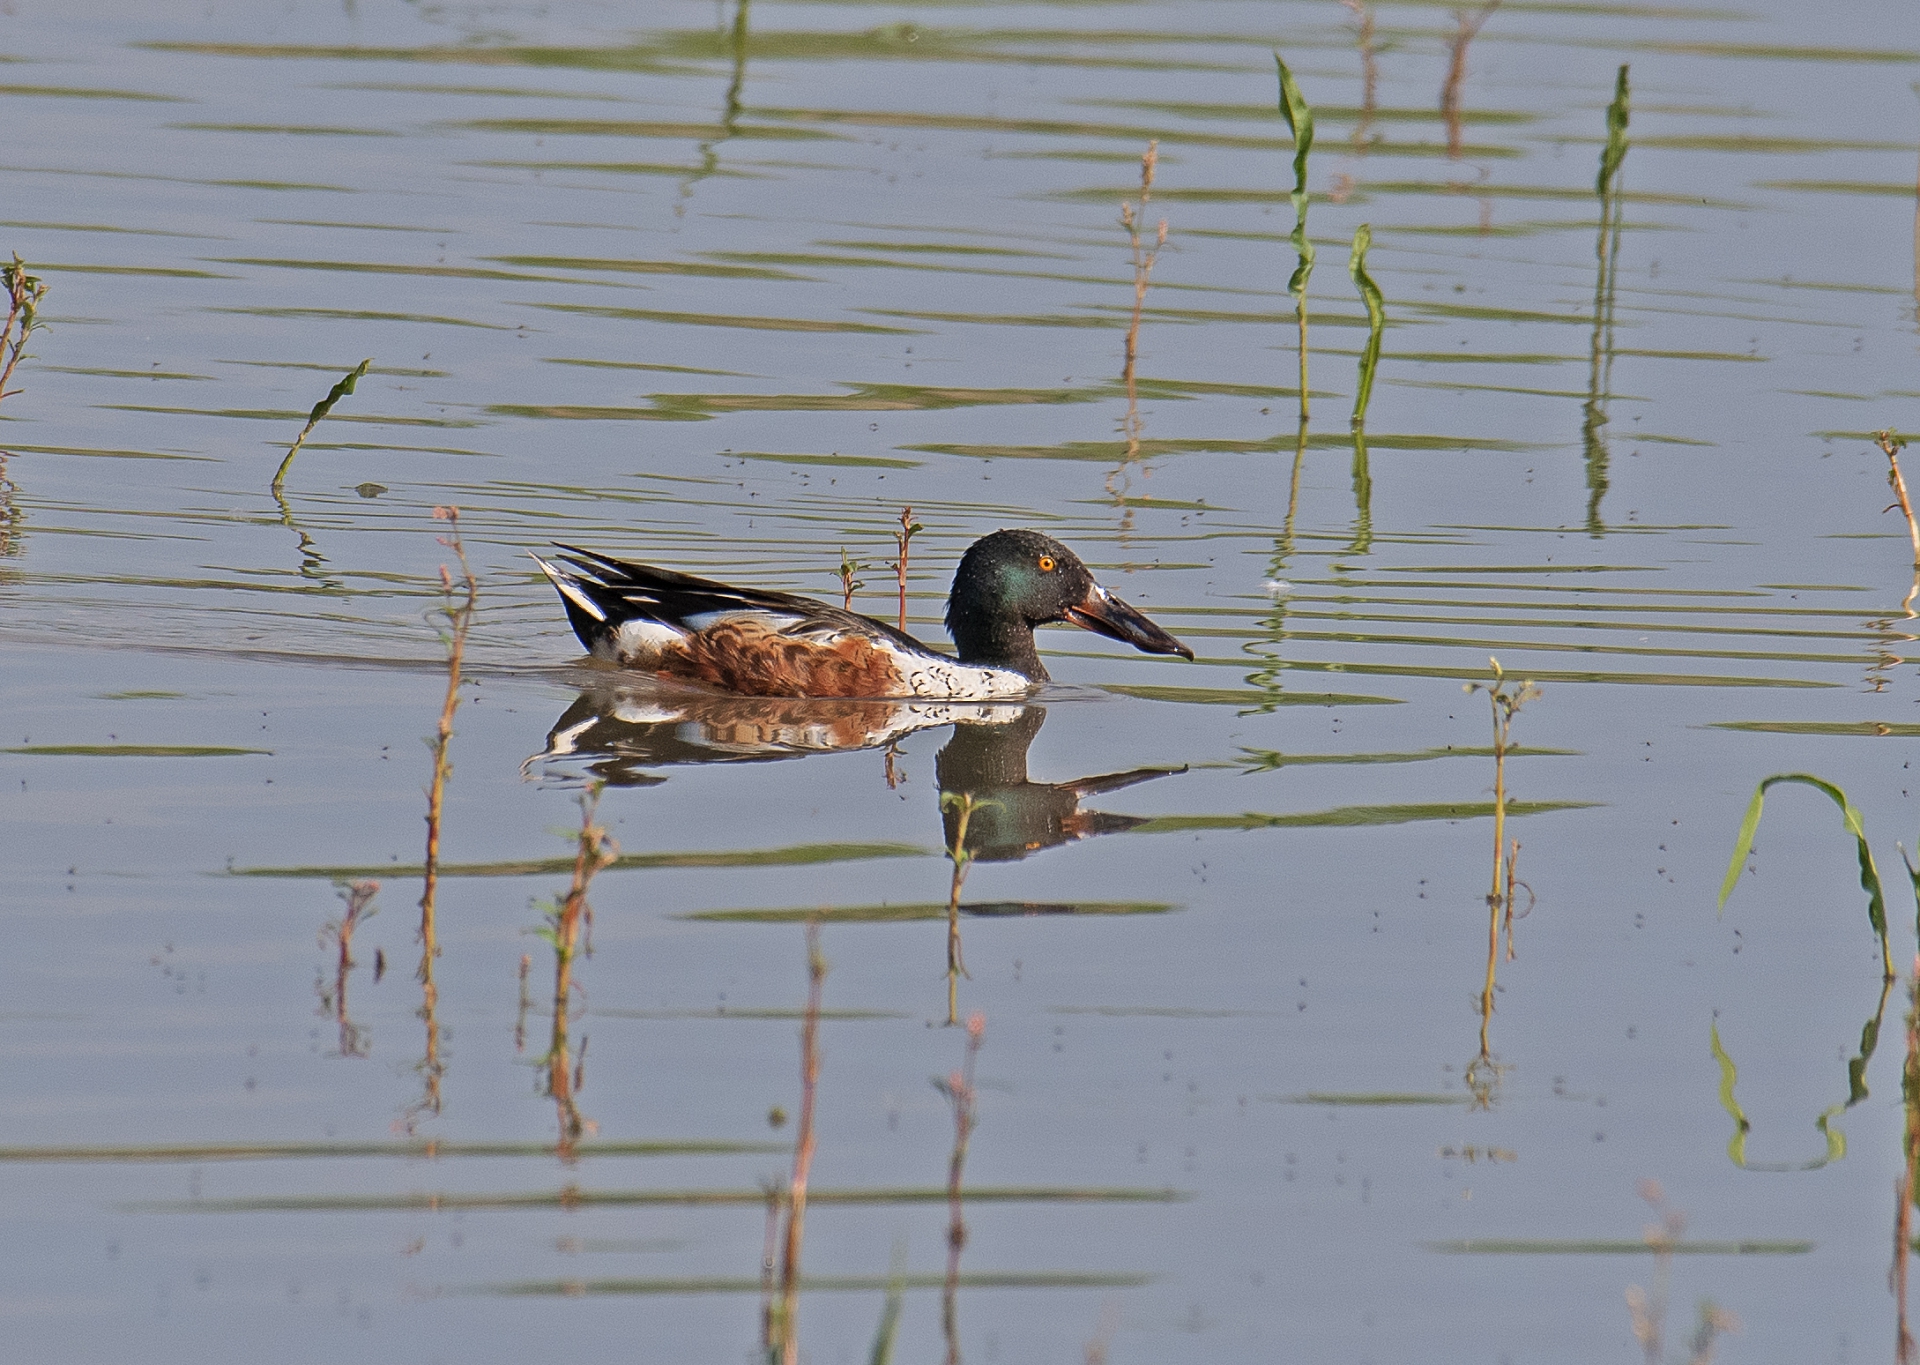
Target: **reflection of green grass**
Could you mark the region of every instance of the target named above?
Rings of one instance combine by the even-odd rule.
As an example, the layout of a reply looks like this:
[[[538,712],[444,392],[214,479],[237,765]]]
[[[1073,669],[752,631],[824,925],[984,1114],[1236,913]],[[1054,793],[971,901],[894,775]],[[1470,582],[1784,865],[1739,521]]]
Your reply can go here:
[[[1246,707],[1275,704],[1288,705],[1348,706],[1401,704],[1401,699],[1360,694],[1312,693],[1290,693],[1275,695],[1249,688],[1207,688],[1109,684],[1100,686],[1106,692],[1155,701],[1207,705],[1228,705]]]
[[[1471,1097],[1465,1094],[1454,1095],[1413,1092],[1308,1092],[1300,1094],[1271,1097],[1277,1103],[1308,1105],[1374,1107],[1406,1107],[1460,1105],[1468,1103]],[[1509,813],[1514,809],[1509,803]]]
[[[215,1161],[341,1159],[356,1158],[444,1159],[458,1157],[496,1158],[552,1156],[555,1148],[551,1143],[506,1142],[434,1141],[282,1143],[229,1143],[132,1146],[34,1146],[0,1147],[0,1163],[111,1164],[192,1163]],[[781,1143],[686,1140],[682,1141],[582,1141],[574,1147],[577,1156],[664,1156],[778,1152],[788,1149]]]
[[[1427,1242],[1422,1244],[1425,1250],[1446,1254],[1589,1255],[1650,1255],[1655,1249],[1644,1239],[1559,1239],[1479,1238]],[[1679,1241],[1663,1244],[1663,1250],[1676,1254],[1728,1255],[1797,1255],[1811,1253],[1818,1244],[1812,1241],[1755,1239],[1738,1241]]]
[[[1133,828],[1135,833],[1163,833],[1202,830],[1248,830],[1274,828],[1344,828],[1381,826],[1433,821],[1455,821],[1492,817],[1495,809],[1491,802],[1389,804],[1337,807],[1321,811],[1281,814],[1250,812],[1234,815],[1171,815],[1152,818]],[[1506,815],[1515,817],[1597,807],[1605,803],[1586,801],[1507,802]]]
[[[764,1288],[759,1277],[687,1277],[529,1281],[477,1287],[453,1292],[519,1297],[523,1296],[757,1294]],[[1154,1276],[1123,1272],[1026,1271],[975,1271],[960,1273],[952,1283],[963,1289],[1007,1289],[1136,1288],[1152,1283]],[[802,1275],[797,1283],[806,1292],[943,1289],[950,1281],[942,1274],[902,1274],[898,1275]]]
[[[125,1211],[172,1213],[331,1212],[609,1207],[764,1207],[768,1199],[764,1189],[684,1189],[586,1190],[571,1186],[560,1190],[501,1193],[469,1192],[416,1192],[393,1194],[325,1194],[143,1202],[118,1206]],[[1170,1188],[1043,1186],[979,1186],[964,1189],[966,1204],[997,1203],[1182,1203],[1193,1196]],[[943,1186],[809,1190],[809,1205],[874,1206],[910,1206],[947,1203],[949,1191]]]
[[[1397,764],[1465,757],[1483,758],[1493,756],[1494,750],[1489,746],[1462,746],[1420,751],[1335,754],[1318,753],[1290,754],[1275,751],[1241,748],[1242,757],[1234,765],[1253,771],[1269,771],[1294,766]],[[1510,746],[1505,750],[1507,757],[1564,756],[1579,756],[1581,751]]]
[[[1839,736],[1900,737],[1920,736],[1920,724],[1873,721],[1838,722],[1780,721],[1725,721],[1709,723],[1709,728],[1758,733]]]
[[[39,756],[133,757],[223,757],[257,755],[271,756],[272,751],[261,749],[219,746],[117,744],[96,745],[71,744],[67,745],[26,745],[0,749],[0,753]]]
[[[889,923],[947,919],[948,905],[943,902],[837,906],[820,906],[710,910],[679,915],[674,918],[696,921],[748,923],[804,923],[816,919],[823,923]],[[1161,914],[1181,908],[1171,903],[1105,901],[1063,903],[1023,902],[982,902],[961,904],[961,913],[979,917],[1019,917],[1045,915],[1071,915],[1076,916]]]
[[[898,843],[822,843],[757,850],[724,850],[625,854],[608,866],[608,871],[653,868],[686,868],[800,866],[883,858],[935,856],[932,850]],[[226,875],[278,878],[312,878],[334,880],[423,875],[423,867],[396,863],[381,865],[234,868]],[[571,857],[475,863],[441,863],[438,868],[439,877],[514,877],[571,873],[575,861]]]

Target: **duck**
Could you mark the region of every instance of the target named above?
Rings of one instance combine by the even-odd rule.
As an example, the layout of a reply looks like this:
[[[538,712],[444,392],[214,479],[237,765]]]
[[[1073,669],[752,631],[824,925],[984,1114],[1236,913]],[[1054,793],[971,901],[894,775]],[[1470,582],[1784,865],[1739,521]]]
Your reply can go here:
[[[1142,652],[1195,658],[1191,649],[1098,583],[1082,561],[1062,543],[1035,530],[999,530],[972,543],[958,564],[944,618],[958,654],[945,655],[882,621],[797,595],[734,586],[561,544],[552,559],[532,556],[559,593],[573,632],[595,659],[740,696],[981,700],[1024,697],[1051,680],[1034,643],[1035,626],[1064,622],[1131,644]]]

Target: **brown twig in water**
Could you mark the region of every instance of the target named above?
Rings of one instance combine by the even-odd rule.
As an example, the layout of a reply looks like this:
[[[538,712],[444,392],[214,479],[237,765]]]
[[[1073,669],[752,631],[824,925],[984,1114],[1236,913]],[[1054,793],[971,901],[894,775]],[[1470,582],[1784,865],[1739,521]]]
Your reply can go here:
[[[1369,146],[1371,127],[1377,114],[1378,67],[1375,43],[1375,16],[1364,0],[1339,0],[1340,4],[1354,15],[1358,24],[1357,41],[1362,61],[1363,91],[1360,117],[1351,140],[1357,153],[1364,155]]]
[[[1510,732],[1513,719],[1526,703],[1540,696],[1540,689],[1529,681],[1522,681],[1517,688],[1511,688],[1497,659],[1488,659],[1495,681],[1465,685],[1465,692],[1485,691],[1489,696],[1493,725],[1495,776],[1493,809],[1494,841],[1492,884],[1486,899],[1489,910],[1489,933],[1486,975],[1481,1000],[1480,1050],[1482,1058],[1490,1058],[1489,1033],[1494,1001],[1500,935],[1503,921],[1508,931],[1508,957],[1512,960],[1511,924],[1514,918],[1515,881],[1512,876],[1519,848],[1516,840],[1509,849],[1506,833],[1507,797],[1505,762],[1511,748]]]
[[[319,936],[320,945],[325,948],[331,939],[337,948],[335,980],[331,994],[322,996],[322,1009],[335,1018],[338,1028],[338,1048],[340,1056],[366,1056],[367,1050],[361,1031],[351,1022],[348,1009],[348,980],[351,970],[357,965],[351,954],[352,938],[359,925],[377,913],[371,904],[381,885],[378,881],[350,881],[337,889],[346,906],[340,918],[323,926]]]
[[[6,388],[24,351],[24,347],[31,333],[39,327],[38,308],[49,287],[41,280],[27,273],[23,260],[15,253],[10,264],[0,266],[0,289],[7,295],[7,311],[4,327],[0,327],[0,400],[17,391]]]
[[[1449,159],[1459,160],[1463,153],[1461,91],[1466,73],[1467,50],[1473,39],[1498,7],[1502,0],[1486,0],[1485,4],[1471,14],[1465,11],[1455,10],[1456,32],[1449,41],[1449,64],[1441,94],[1441,111],[1446,124]]]
[[[1123,201],[1120,221],[1129,238],[1134,279],[1134,298],[1125,343],[1123,374],[1128,406],[1125,424],[1126,461],[1130,463],[1138,458],[1141,428],[1137,400],[1136,375],[1139,336],[1144,304],[1152,270],[1167,239],[1167,221],[1159,220],[1154,247],[1144,248],[1140,228],[1144,222],[1157,164],[1157,139],[1151,141],[1141,160],[1141,189],[1138,203]]]
[[[898,627],[904,634],[907,620],[906,609],[907,580],[911,537],[925,528],[921,524],[912,520],[912,509],[910,505],[903,507],[899,517],[899,529],[893,533],[896,539],[898,555],[895,565],[898,591]]]
[[[971,1133],[977,1122],[977,1094],[974,1080],[977,1057],[984,1038],[985,1016],[975,1012],[967,1021],[967,1043],[962,1066],[943,1081],[936,1078],[934,1084],[948,1099],[953,1111],[955,1134],[949,1165],[947,1190],[950,1219],[948,1230],[948,1256],[943,1291],[943,1331],[946,1343],[946,1365],[960,1365],[957,1314],[960,1260],[967,1238],[962,1199],[962,1181]]]
[[[1911,1329],[1908,1308],[1908,1284],[1913,1242],[1913,1216],[1916,1182],[1920,1177],[1920,955],[1916,955],[1909,985],[1909,1009],[1906,1017],[1907,1033],[1902,1079],[1904,1122],[1902,1175],[1896,1180],[1896,1206],[1893,1257],[1888,1284],[1897,1301],[1897,1359],[1900,1365],[1912,1365],[1916,1357],[1915,1337]]]
[[[1875,441],[1886,455],[1889,461],[1888,481],[1895,493],[1898,506],[1906,518],[1914,553],[1914,568],[1920,572],[1920,521],[1916,521],[1916,517],[1898,461],[1898,451],[1904,448],[1908,442],[1890,429],[1873,433]],[[1893,510],[1891,506],[1884,510]]]
[[[438,1115],[441,1105],[441,1084],[444,1068],[440,1055],[434,963],[439,953],[436,922],[438,870],[445,785],[451,770],[448,754],[455,715],[459,704],[465,646],[476,606],[478,585],[460,540],[457,506],[434,507],[433,518],[449,522],[449,534],[439,541],[454,552],[462,573],[457,585],[445,564],[439,567],[442,601],[439,612],[448,627],[441,633],[447,654],[447,685],[434,739],[428,741],[433,760],[426,818],[427,830],[419,938],[423,952],[416,975],[422,986],[423,1001],[420,1016],[425,1024],[425,1046],[420,1069],[424,1078],[423,1094],[406,1119],[409,1132],[420,1113]]]
[[[555,1101],[558,1120],[560,1156],[571,1160],[574,1143],[592,1126],[578,1111],[577,1094],[584,1081],[585,1039],[577,1062],[571,1057],[569,1043],[571,971],[576,956],[591,955],[591,908],[586,895],[594,875],[618,859],[618,845],[594,818],[604,784],[596,782],[580,795],[581,825],[575,838],[576,852],[571,883],[563,900],[549,908],[541,934],[554,949],[555,963],[552,1027],[548,1052],[542,1061],[548,1095]]]
[[[781,1259],[779,1311],[775,1330],[770,1333],[769,1359],[777,1348],[781,1365],[798,1365],[797,1300],[808,1186],[816,1141],[814,1119],[820,1062],[818,1044],[818,1031],[823,985],[829,967],[820,947],[819,925],[816,918],[807,924],[809,988],[801,1039],[802,1102],[797,1126],[793,1167],[786,1197],[787,1218]]]

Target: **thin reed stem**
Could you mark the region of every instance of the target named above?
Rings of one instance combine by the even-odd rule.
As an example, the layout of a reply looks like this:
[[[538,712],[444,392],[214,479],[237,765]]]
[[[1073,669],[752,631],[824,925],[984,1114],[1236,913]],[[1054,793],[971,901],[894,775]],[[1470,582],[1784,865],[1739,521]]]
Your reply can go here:
[[[1364,157],[1371,141],[1371,129],[1377,115],[1378,83],[1378,66],[1375,43],[1376,31],[1374,13],[1363,0],[1340,0],[1341,4],[1355,16],[1358,26],[1356,38],[1361,57],[1363,89],[1360,116],[1351,139],[1355,151]]]
[[[343,1057],[365,1056],[367,1051],[363,1035],[351,1021],[348,1002],[348,984],[351,971],[357,964],[351,952],[352,939],[358,927],[378,912],[371,904],[381,885],[377,880],[351,881],[337,890],[346,905],[339,919],[324,925],[319,939],[323,948],[331,938],[337,948],[334,986],[330,996],[323,996],[323,1008],[329,1007],[338,1027],[338,1052]]]
[[[924,529],[923,525],[912,520],[912,509],[910,505],[903,507],[898,520],[900,529],[894,532],[898,556],[895,563],[898,597],[898,628],[903,634],[906,630],[907,616],[906,601],[910,543],[913,535]]]
[[[1889,460],[1888,482],[1896,494],[1897,504],[1906,520],[1914,553],[1914,569],[1920,573],[1920,522],[1916,521],[1915,514],[1898,460],[1898,451],[1906,446],[1906,440],[1890,429],[1874,433],[1875,440]]]
[[[1455,11],[1456,32],[1449,41],[1449,63],[1441,94],[1441,112],[1446,125],[1449,159],[1459,160],[1464,151],[1461,93],[1467,71],[1467,50],[1473,39],[1499,6],[1502,0],[1487,0],[1476,12]]]
[[[1122,201],[1121,223],[1129,237],[1134,283],[1134,296],[1125,342],[1123,376],[1128,404],[1124,430],[1126,445],[1125,460],[1130,463],[1138,458],[1141,430],[1137,396],[1137,370],[1139,334],[1151,273],[1167,240],[1168,227],[1165,219],[1159,220],[1154,244],[1150,249],[1144,246],[1140,229],[1145,219],[1157,166],[1158,139],[1151,140],[1141,160],[1141,187],[1138,203]]]
[[[459,532],[457,506],[435,507],[433,517],[449,522],[449,534],[439,542],[454,552],[462,572],[457,584],[445,564],[439,568],[443,604],[438,611],[447,624],[442,636],[447,652],[447,684],[434,738],[428,741],[433,758],[426,816],[427,829],[419,937],[423,953],[416,975],[422,987],[422,1017],[426,1033],[421,1070],[424,1080],[423,1094],[411,1114],[439,1114],[444,1067],[441,1057],[434,964],[439,954],[437,938],[437,893],[445,786],[451,771],[449,752],[455,714],[459,706],[465,646],[477,602],[478,582],[466,557]]]
[[[4,326],[0,326],[0,400],[17,391],[7,388],[30,335],[41,325],[38,318],[39,306],[49,287],[39,278],[26,272],[24,261],[15,253],[10,264],[0,266],[0,288],[7,295],[7,311]]]
[[[808,1187],[816,1143],[815,1110],[820,1063],[818,1036],[823,984],[829,968],[821,948],[818,919],[809,921],[807,928],[809,987],[801,1040],[802,1099],[797,1128],[793,1168],[787,1194],[787,1219],[781,1260],[779,1329],[776,1344],[780,1352],[781,1365],[798,1365],[797,1304]]]
[[[956,815],[953,836],[948,851],[953,866],[948,907],[947,965],[948,1003],[947,1026],[957,1024],[957,983],[960,976],[967,975],[963,957],[959,925],[960,896],[973,857],[966,843],[971,820],[976,811],[996,803],[976,798],[969,792],[942,792],[940,803],[942,810],[952,809]]]
[[[547,1094],[555,1100],[559,1131],[559,1148],[562,1159],[571,1159],[574,1144],[590,1125],[579,1113],[577,1095],[583,1084],[586,1042],[583,1038],[578,1061],[571,1056],[569,1034],[573,963],[578,955],[591,956],[592,911],[586,895],[596,873],[618,860],[618,845],[595,819],[604,784],[594,782],[580,797],[581,825],[575,838],[576,850],[571,882],[564,899],[549,912],[543,934],[554,948],[555,962],[552,1025],[549,1050],[544,1060]]]

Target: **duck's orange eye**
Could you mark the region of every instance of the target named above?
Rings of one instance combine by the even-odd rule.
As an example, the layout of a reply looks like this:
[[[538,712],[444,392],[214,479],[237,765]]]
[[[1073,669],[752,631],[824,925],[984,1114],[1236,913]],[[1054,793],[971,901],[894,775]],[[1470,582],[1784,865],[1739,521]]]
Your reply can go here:
[[[1038,567],[1044,572],[1052,572],[1055,567],[1055,560],[1050,556],[1042,555],[1038,561]]]

